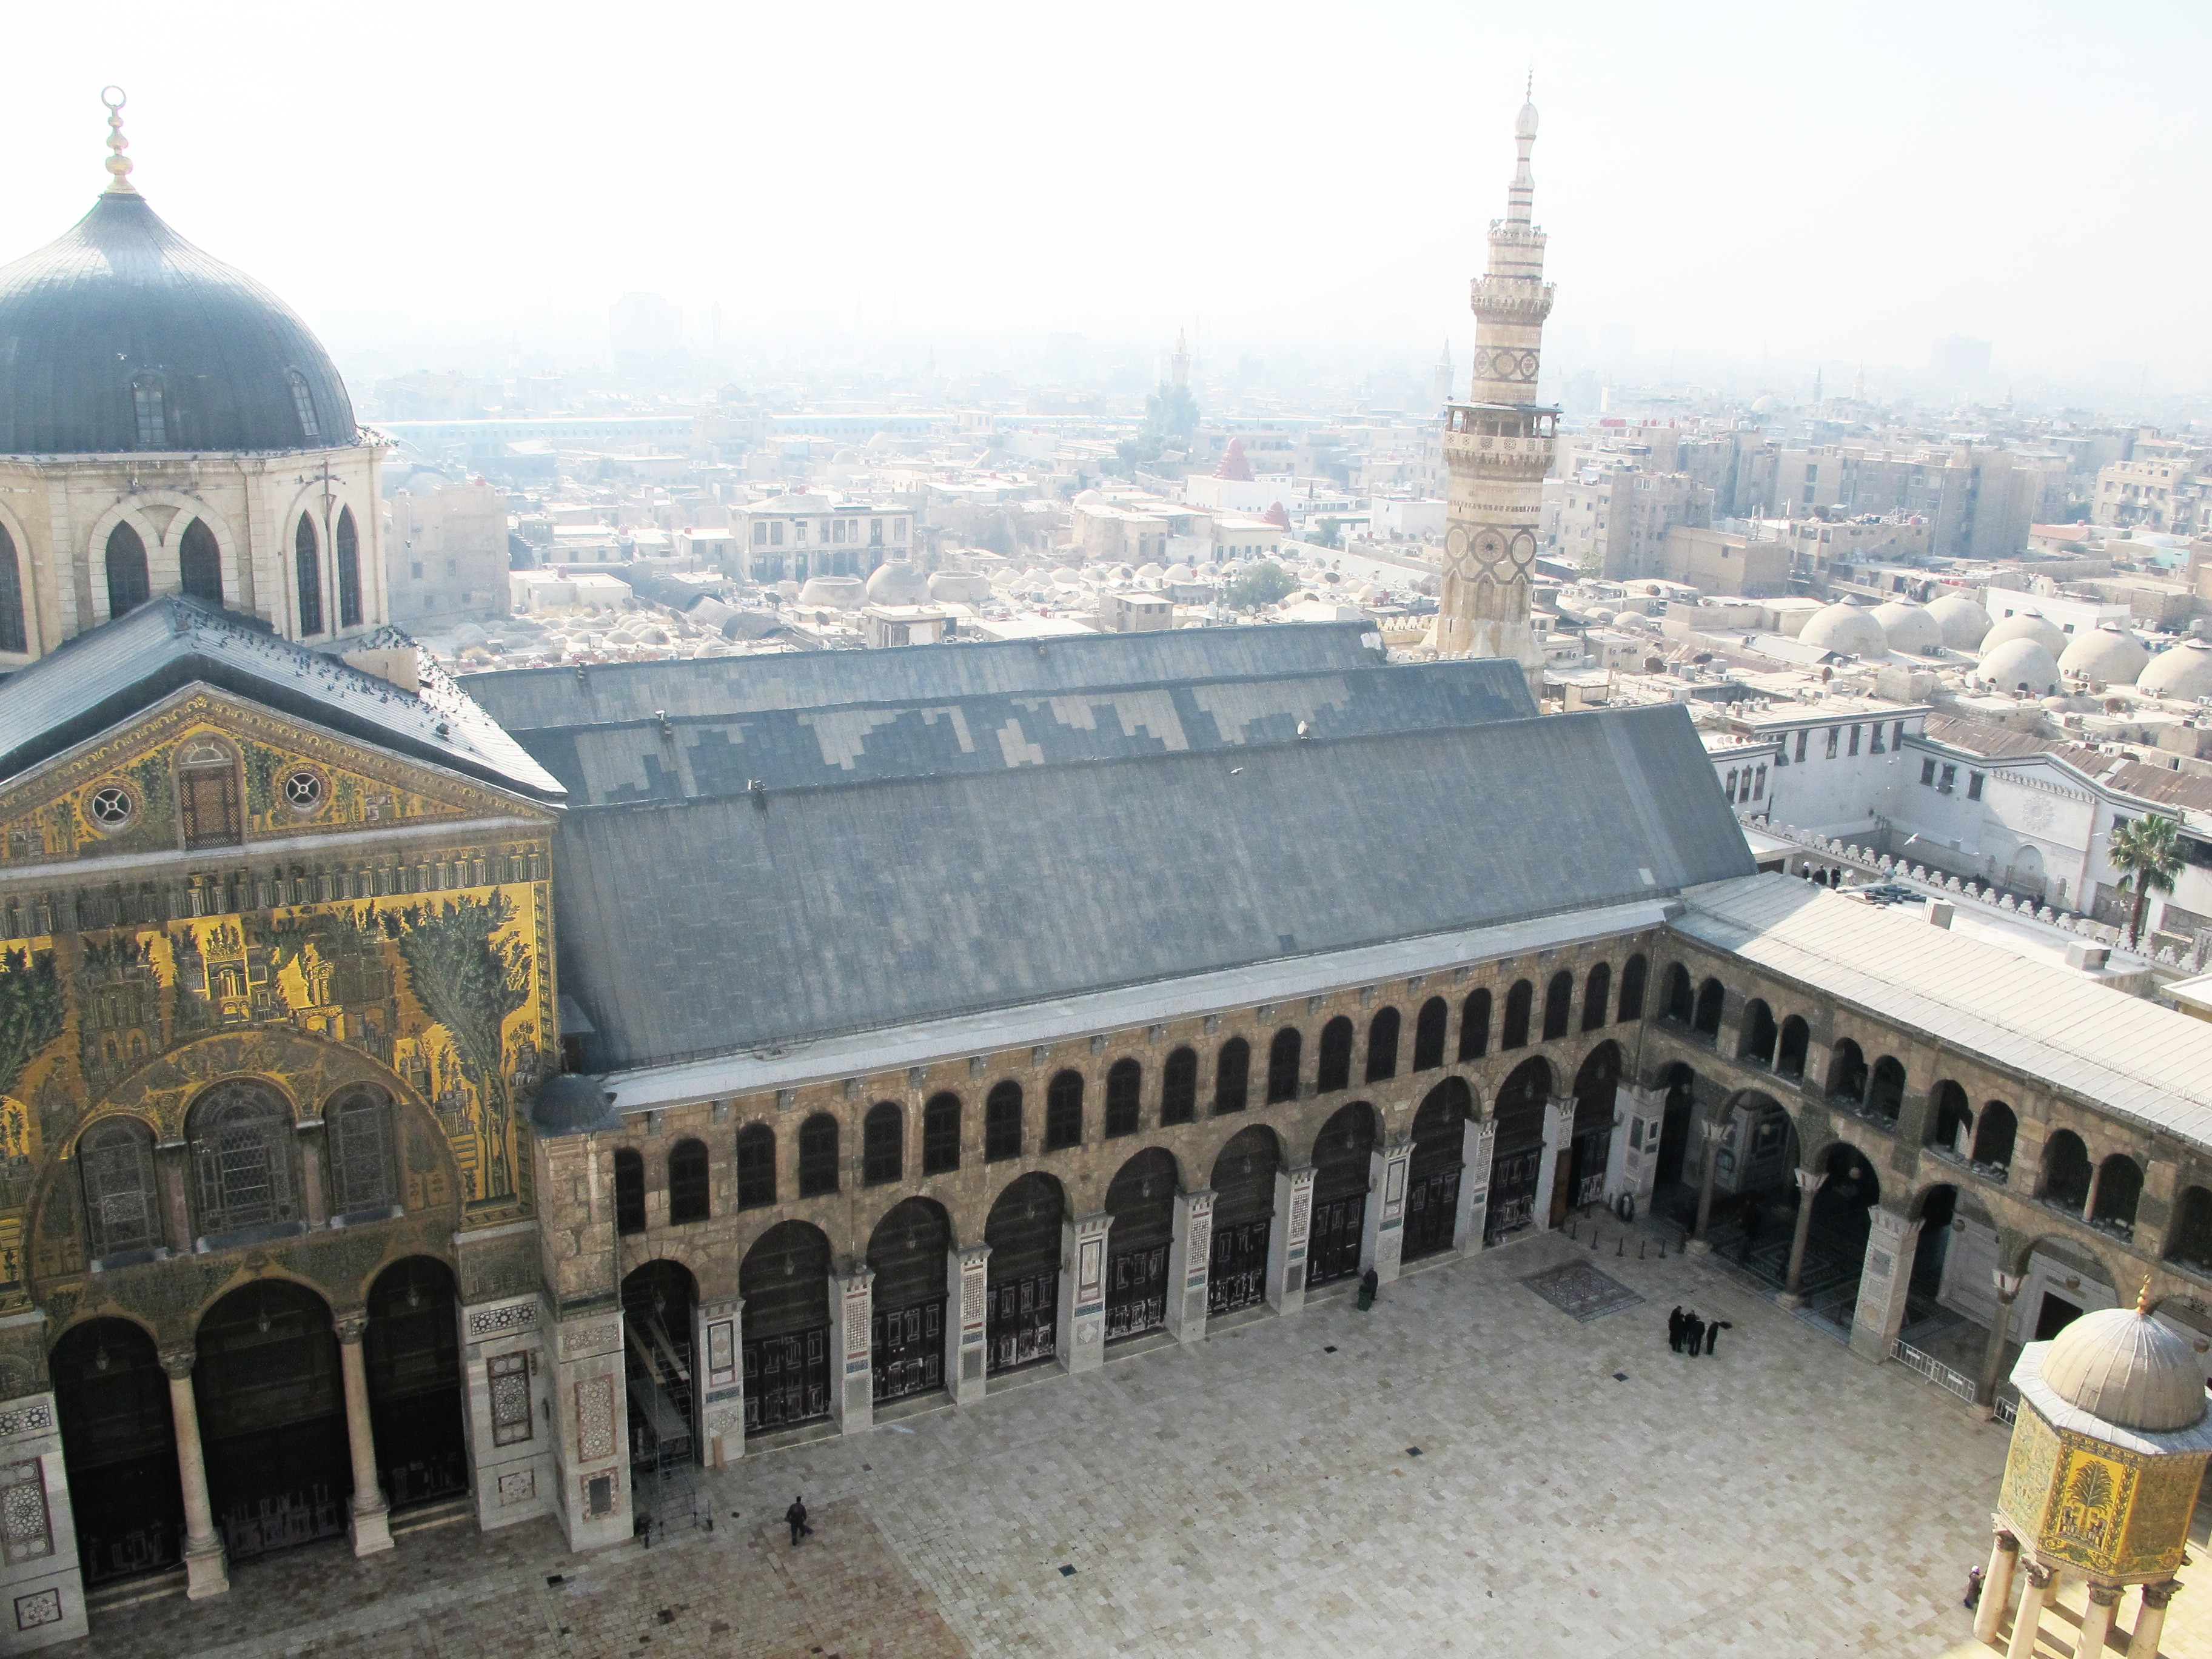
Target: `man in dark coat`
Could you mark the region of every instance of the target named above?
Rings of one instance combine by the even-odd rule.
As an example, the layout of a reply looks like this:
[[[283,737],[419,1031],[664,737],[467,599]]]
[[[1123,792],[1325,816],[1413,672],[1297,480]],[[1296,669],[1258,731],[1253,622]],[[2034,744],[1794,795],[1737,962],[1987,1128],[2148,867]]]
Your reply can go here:
[[[791,1542],[793,1547],[798,1546],[804,1536],[811,1535],[814,1529],[808,1523],[806,1509],[803,1502],[803,1497],[795,1497],[793,1504],[787,1511],[786,1519],[791,1532]]]
[[[1681,1349],[1686,1322],[1682,1308],[1678,1304],[1668,1316],[1668,1331],[1670,1349],[1679,1354]]]
[[[1708,1326],[1705,1334],[1705,1352],[1708,1356],[1713,1355],[1716,1350],[1718,1331],[1723,1328],[1732,1328],[1732,1322],[1714,1321]]]
[[[1686,1316],[1685,1323],[1685,1349],[1689,1356],[1695,1357],[1698,1352],[1706,1328],[1705,1323],[1692,1310]]]

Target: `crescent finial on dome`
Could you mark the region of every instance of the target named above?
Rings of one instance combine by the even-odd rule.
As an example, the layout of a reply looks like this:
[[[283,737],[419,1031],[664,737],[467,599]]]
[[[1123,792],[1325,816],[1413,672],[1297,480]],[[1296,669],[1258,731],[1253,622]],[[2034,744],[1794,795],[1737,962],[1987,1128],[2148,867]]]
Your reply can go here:
[[[138,194],[129,179],[134,165],[125,153],[129,143],[123,134],[121,112],[128,100],[124,89],[115,85],[102,88],[101,101],[107,109],[110,134],[106,142],[111,154],[104,164],[112,177],[106,191],[117,194]]]

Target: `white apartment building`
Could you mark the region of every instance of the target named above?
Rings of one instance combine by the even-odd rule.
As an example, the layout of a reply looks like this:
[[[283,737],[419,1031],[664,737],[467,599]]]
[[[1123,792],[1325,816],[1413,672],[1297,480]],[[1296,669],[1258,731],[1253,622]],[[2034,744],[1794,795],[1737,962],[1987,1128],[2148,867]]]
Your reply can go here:
[[[839,501],[817,492],[787,492],[731,509],[732,529],[741,549],[746,572],[755,581],[804,580],[813,575],[866,576],[887,558],[906,556],[912,547],[912,510]]]

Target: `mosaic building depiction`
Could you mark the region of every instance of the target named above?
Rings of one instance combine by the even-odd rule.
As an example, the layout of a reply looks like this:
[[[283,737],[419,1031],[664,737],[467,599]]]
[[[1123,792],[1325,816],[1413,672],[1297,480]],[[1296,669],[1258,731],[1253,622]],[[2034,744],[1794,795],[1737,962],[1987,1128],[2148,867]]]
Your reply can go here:
[[[1553,412],[1531,402],[1547,289],[1528,211],[1528,107],[1510,216],[1494,231],[1477,400],[1451,410],[1454,559],[1443,661],[1392,665],[1364,621],[510,671],[453,684],[381,621],[374,435],[355,426],[335,369],[279,301],[174,236],[131,186],[118,125],[110,191],[63,241],[0,270],[0,336],[83,336],[33,376],[0,362],[0,558],[36,575],[1,588],[0,859],[0,1652],[82,1635],[110,1588],[167,1573],[204,1601],[242,1560],[341,1536],[361,1555],[421,1547],[391,1517],[447,1505],[485,1529],[550,1520],[574,1550],[616,1544],[686,1506],[691,1473],[930,1406],[969,1408],[1012,1372],[1091,1370],[1122,1344],[1175,1342],[1560,1227],[1580,1208],[1677,1205],[1698,1253],[1724,1243],[1788,1304],[1830,1316],[1859,1361],[1887,1364],[1914,1305],[1972,1306],[1991,1326],[1975,1403],[1991,1410],[2009,1339],[2057,1334],[2074,1297],[2130,1285],[2173,1399],[2154,1420],[2119,1397],[2031,1399],[2005,1503],[2047,1558],[2168,1597],[2173,1496],[2206,1434],[2172,1349],[2212,1328],[2212,1029],[2059,969],[1759,868],[1687,712],[1674,704],[1538,714],[1514,530]],[[149,269],[205,306],[149,301]]]

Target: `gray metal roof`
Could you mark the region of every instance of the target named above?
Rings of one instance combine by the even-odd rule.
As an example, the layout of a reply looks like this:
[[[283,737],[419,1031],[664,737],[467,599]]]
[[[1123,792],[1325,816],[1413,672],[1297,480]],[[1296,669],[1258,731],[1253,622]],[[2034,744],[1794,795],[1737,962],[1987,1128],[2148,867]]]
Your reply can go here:
[[[1862,903],[1790,877],[1767,873],[1687,896],[1687,909],[1670,926],[1802,983],[2145,1125],[2212,1145],[2212,1025],[1976,939],[1927,924],[1918,912]]]
[[[936,645],[881,650],[787,653],[740,657],[503,672],[471,677],[471,692],[490,716],[512,732],[654,719],[663,710],[674,718],[725,716],[769,709],[803,709],[875,702],[903,702],[988,693],[1047,693],[1108,685],[1155,684],[1195,678],[1323,672],[1381,665],[1385,658],[1372,623],[1356,623],[1189,629],[1024,641]]]
[[[992,692],[819,708],[760,709],[737,715],[685,716],[525,732],[519,739],[580,805],[739,793],[756,780],[771,789],[902,776],[1077,763],[1290,741],[1348,736],[1532,717],[1538,712],[1517,664],[1494,659],[1140,685],[1122,684],[1054,694]]]
[[[77,225],[47,246],[0,268],[0,453],[287,451],[355,444],[359,436],[347,391],[335,367],[307,326],[272,292],[184,240],[137,193],[103,193]],[[160,388],[159,434],[142,432],[137,393],[140,382]],[[297,374],[316,429],[309,432],[290,377]]]
[[[1753,864],[1686,710],[1669,705],[1504,721],[1443,730],[973,773],[653,805],[575,808],[562,815],[556,895],[563,985],[599,1028],[585,1042],[593,1070],[623,1069],[1020,1004],[1277,959],[1635,901],[1748,872]]]
[[[0,781],[13,777],[195,682],[210,684],[340,732],[538,798],[558,799],[562,787],[446,677],[424,663],[419,696],[348,665],[334,656],[289,641],[183,596],[168,594],[82,635],[0,683]],[[387,630],[354,644],[385,649],[408,643]]]

